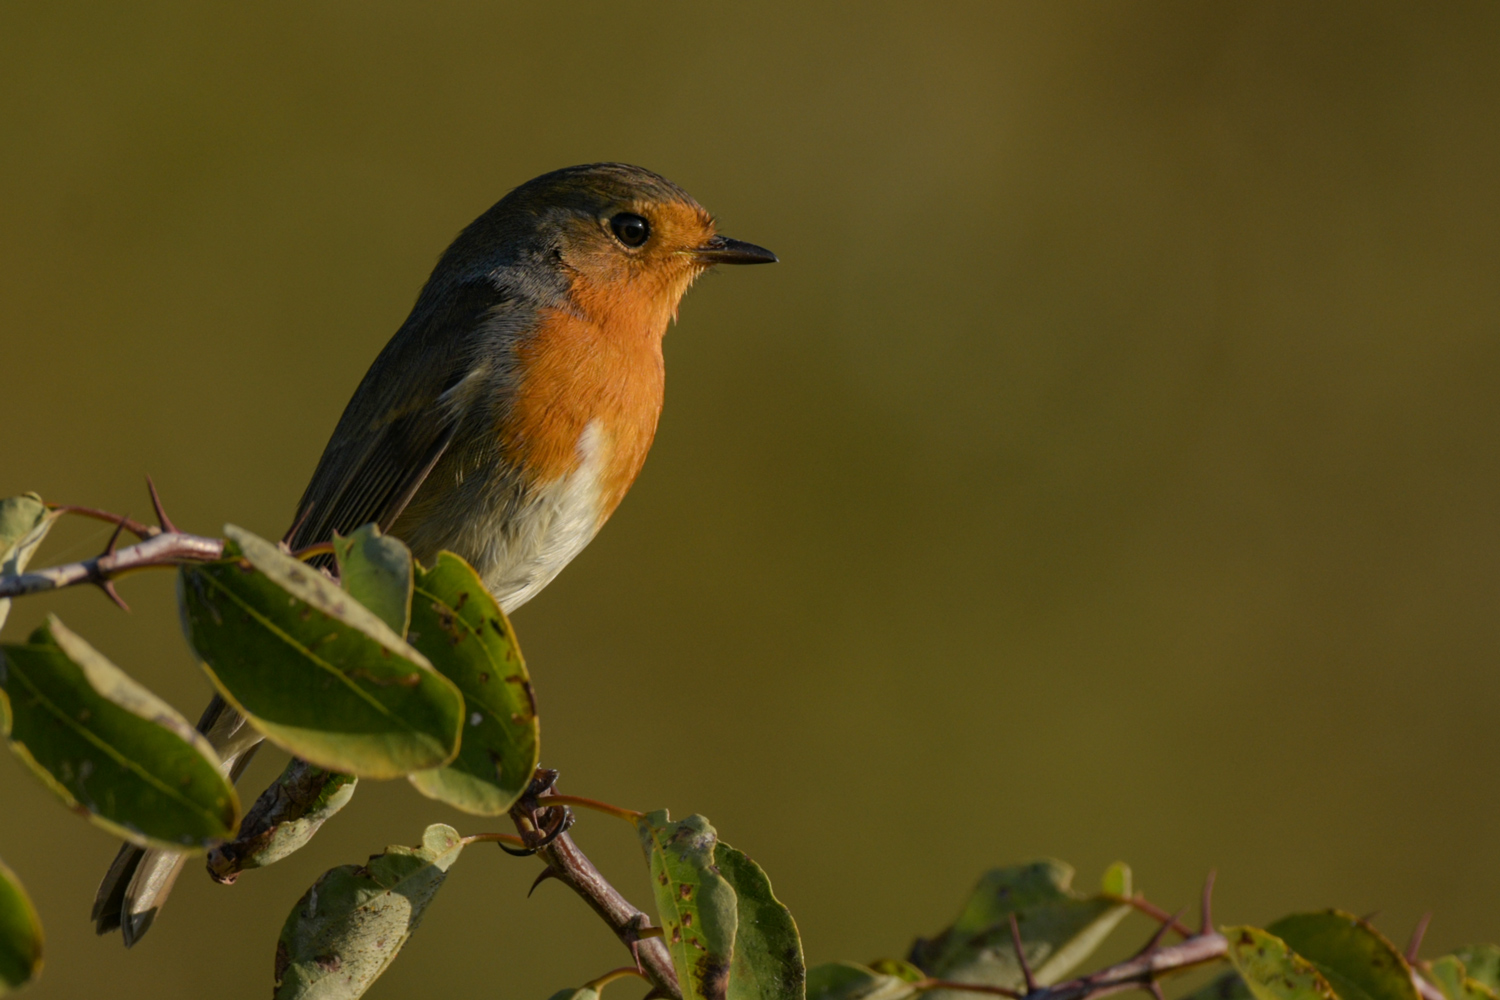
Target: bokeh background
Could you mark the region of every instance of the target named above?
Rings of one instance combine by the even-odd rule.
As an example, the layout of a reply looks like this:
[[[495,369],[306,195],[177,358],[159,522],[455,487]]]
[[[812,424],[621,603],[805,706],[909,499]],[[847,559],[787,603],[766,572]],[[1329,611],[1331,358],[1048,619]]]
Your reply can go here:
[[[143,516],[148,471],[184,527],[212,533],[226,520],[278,537],[346,399],[452,235],[513,185],[554,167],[608,158],[642,163],[674,178],[719,216],[726,232],[776,249],[780,266],[720,273],[693,289],[668,340],[668,405],[646,473],[606,531],[516,622],[540,693],[545,755],[570,792],[705,815],[765,866],[800,922],[810,960],[886,956],[946,924],[982,868],[1045,854],[1071,861],[1085,887],[1123,858],[1152,899],[1175,910],[1217,866],[1221,918],[1253,922],[1329,904],[1368,913],[1397,941],[1430,909],[1432,948],[1500,937],[1496,709],[1500,701],[1500,183],[1500,6],[1485,3],[984,3],[939,5],[358,3],[0,4],[0,496],[25,491]],[[26,878],[50,934],[43,997],[264,997],[279,923],[315,875],[448,820],[468,833],[497,826],[421,799],[403,784],[369,784],[306,851],[227,890],[190,870],[155,929],[133,953],[91,934],[86,911],[115,843],[59,807],[16,763],[0,760],[0,854]],[[370,996],[541,997],[621,963],[619,944],[557,885],[523,898],[536,864],[473,847],[402,956]],[[23,602],[6,631],[18,639],[50,608],[192,717],[209,691],[178,635],[169,574],[127,580],[128,617],[91,592]],[[648,898],[633,834],[604,817],[583,816],[577,838],[630,896]],[[55,532],[43,561],[92,555],[108,530],[85,522]],[[267,752],[248,778],[252,797],[285,759]]]

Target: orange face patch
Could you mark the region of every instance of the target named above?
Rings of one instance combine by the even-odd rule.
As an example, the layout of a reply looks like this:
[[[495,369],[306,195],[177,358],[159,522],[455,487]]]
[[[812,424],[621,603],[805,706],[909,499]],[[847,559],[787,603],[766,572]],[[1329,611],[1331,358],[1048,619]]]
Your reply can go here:
[[[627,201],[611,207],[598,221],[580,218],[570,227],[559,257],[571,279],[568,307],[541,309],[537,328],[519,350],[522,378],[499,436],[509,459],[528,471],[534,482],[550,482],[572,472],[579,464],[578,443],[588,425],[596,420],[604,433],[605,458],[599,498],[601,522],[613,512],[641,469],[653,439],[663,400],[662,339],[685,291],[706,266],[691,253],[715,234],[712,217],[692,203]],[[608,220],[620,212],[634,213],[650,221],[650,237],[639,248],[624,247],[611,232]]]

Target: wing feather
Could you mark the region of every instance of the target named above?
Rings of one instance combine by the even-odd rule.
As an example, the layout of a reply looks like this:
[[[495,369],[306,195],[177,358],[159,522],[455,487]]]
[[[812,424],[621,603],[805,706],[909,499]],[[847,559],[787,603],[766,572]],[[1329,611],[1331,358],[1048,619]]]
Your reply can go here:
[[[288,544],[295,549],[329,540],[335,532],[344,534],[373,521],[388,530],[417,493],[452,442],[474,400],[470,378],[481,366],[492,363],[493,318],[511,299],[487,280],[480,280],[437,296],[422,295],[445,300],[440,308],[424,310],[421,299],[405,325],[378,356],[348,404],[300,503]]]

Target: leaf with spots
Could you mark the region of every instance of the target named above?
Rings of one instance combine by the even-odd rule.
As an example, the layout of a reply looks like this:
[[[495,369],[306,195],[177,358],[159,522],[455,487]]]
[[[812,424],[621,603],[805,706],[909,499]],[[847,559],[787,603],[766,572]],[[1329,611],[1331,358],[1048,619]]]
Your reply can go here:
[[[886,973],[852,962],[835,962],[821,964],[808,970],[806,980],[806,1000],[908,1000],[917,996],[918,992],[907,978]],[[971,998],[977,994],[967,994]]]
[[[1500,993],[1500,947],[1493,944],[1466,945],[1455,950],[1454,956],[1464,963],[1468,976],[1477,980],[1493,990]]]
[[[5,644],[0,662],[0,724],[12,750],[67,806],[112,833],[139,845],[194,853],[232,835],[239,820],[240,805],[234,789],[220,772],[220,761],[208,742],[171,706],[137,683],[67,628],[53,615],[22,644]]]
[[[34,907],[23,886],[8,867],[0,862],[0,996],[18,989],[39,974],[42,963],[43,937],[41,925]]]
[[[727,1000],[738,916],[736,893],[715,863],[716,830],[699,814],[678,822],[671,821],[666,809],[643,815],[636,823],[648,865],[665,943],[672,957],[684,1000]]]
[[[409,780],[423,794],[475,815],[503,815],[528,786],[539,759],[539,726],[528,672],[509,621],[470,565],[453,553],[441,552],[431,569],[418,568],[408,641],[464,694],[466,713],[458,758],[444,767],[413,773]]]
[[[335,534],[333,544],[342,588],[385,623],[398,636],[406,635],[410,619],[413,589],[413,562],[409,549],[399,539],[382,534],[377,524],[367,524],[345,537]]]
[[[454,829],[441,823],[428,826],[418,847],[391,846],[362,865],[344,865],[326,871],[301,898],[286,919],[276,948],[274,1000],[352,1000],[362,995],[392,962],[418,925],[465,843]]]
[[[1448,955],[1427,963],[1426,973],[1429,980],[1439,987],[1447,1000],[1497,1000],[1497,993],[1484,982],[1469,975],[1464,962],[1455,955]]]
[[[720,840],[713,853],[720,874],[732,887],[737,901],[737,917],[728,990],[729,1000],[804,1000],[806,992],[806,974],[800,938],[796,925],[789,911],[775,896],[765,872],[742,852]]]
[[[1398,949],[1366,922],[1350,914],[1334,910],[1286,916],[1265,929],[1317,968],[1341,1000],[1419,1000],[1410,967]]]
[[[38,494],[30,493],[0,500],[0,576],[12,576],[21,574],[59,516],[59,512],[48,511]],[[0,628],[4,627],[11,605],[11,598],[0,598]]]
[[[1244,981],[1237,972],[1232,970],[1216,977],[1196,990],[1183,996],[1178,1000],[1254,1000]]]
[[[325,769],[370,778],[392,778],[446,763],[457,754],[464,707],[461,693],[385,623],[321,573],[245,530],[228,524],[225,560],[183,567],[179,577],[179,597],[186,631],[208,674],[225,698],[270,740],[300,758]]]
[[[352,798],[358,779],[352,776],[319,768],[294,757],[276,781],[262,793],[246,814],[235,840],[219,845],[208,853],[208,870],[211,877],[224,884],[232,884],[241,871],[270,865],[305,846],[325,822],[343,808]]]
[[[1009,918],[1015,914],[1022,938],[1023,950],[1039,984],[1057,983],[1095,949],[1131,909],[1121,900],[1130,894],[1130,871],[1124,864],[1115,864],[1105,874],[1103,892],[1087,897],[1070,888],[1074,869],[1054,859],[995,869],[982,876],[954,924],[931,940],[918,940],[911,949],[910,960],[932,977],[974,984],[1015,988],[1024,984],[1024,976],[1014,953]],[[931,990],[931,1000],[968,1000],[952,990]]]
[[[1327,980],[1312,963],[1298,955],[1279,938],[1263,930],[1251,927],[1229,927],[1223,932],[1228,942],[1228,956],[1245,985],[1255,1000],[1339,1000]]]

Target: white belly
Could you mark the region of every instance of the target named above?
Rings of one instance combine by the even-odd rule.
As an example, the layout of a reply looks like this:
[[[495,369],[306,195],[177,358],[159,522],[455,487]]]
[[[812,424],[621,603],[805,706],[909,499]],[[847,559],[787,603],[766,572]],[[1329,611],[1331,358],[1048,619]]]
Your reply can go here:
[[[608,438],[597,420],[588,424],[576,444],[580,463],[571,473],[555,482],[531,489],[521,506],[503,531],[472,539],[473,563],[507,614],[522,605],[549,583],[592,539],[600,527],[600,485],[609,450]]]

